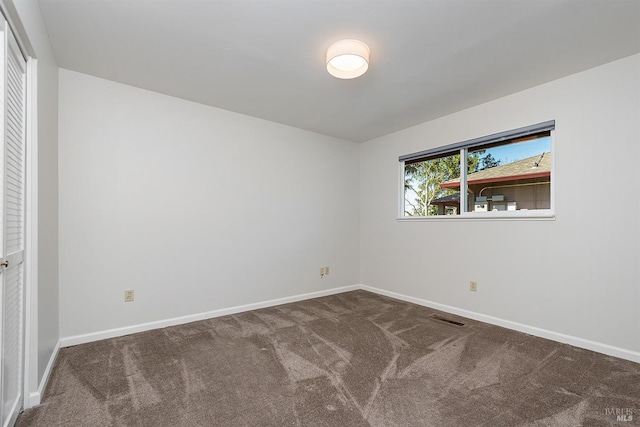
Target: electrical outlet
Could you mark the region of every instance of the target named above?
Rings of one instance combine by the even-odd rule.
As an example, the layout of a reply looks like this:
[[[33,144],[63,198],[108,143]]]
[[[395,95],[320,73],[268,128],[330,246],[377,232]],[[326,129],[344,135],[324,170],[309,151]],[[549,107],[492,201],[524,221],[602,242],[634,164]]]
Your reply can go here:
[[[133,302],[134,300],[134,290],[132,289],[126,289],[125,292],[125,302]]]
[[[475,281],[470,281],[470,291],[475,292],[477,292],[478,283]]]
[[[322,267],[320,269],[320,276],[322,279],[325,275],[325,269],[326,268]]]
[[[326,266],[325,269],[325,275],[329,275],[329,266]]]

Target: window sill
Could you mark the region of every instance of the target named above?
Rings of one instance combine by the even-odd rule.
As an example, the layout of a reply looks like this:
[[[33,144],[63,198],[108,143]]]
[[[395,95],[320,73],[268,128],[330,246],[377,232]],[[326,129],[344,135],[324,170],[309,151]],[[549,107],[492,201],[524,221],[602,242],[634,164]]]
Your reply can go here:
[[[530,211],[522,211],[518,212],[493,212],[471,213],[467,213],[459,215],[447,215],[423,217],[398,217],[397,222],[411,222],[466,221],[470,221],[505,220],[510,221],[514,220],[555,221],[556,217],[555,214],[549,211],[534,213]]]

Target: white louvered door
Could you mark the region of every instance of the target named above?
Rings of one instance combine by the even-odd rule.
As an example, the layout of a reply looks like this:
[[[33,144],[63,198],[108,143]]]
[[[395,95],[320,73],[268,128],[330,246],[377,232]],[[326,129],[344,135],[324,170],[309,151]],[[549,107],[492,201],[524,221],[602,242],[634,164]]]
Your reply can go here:
[[[0,408],[2,427],[12,426],[22,406],[24,343],[24,231],[25,136],[26,63],[7,24],[2,22],[2,75],[0,79],[0,97],[2,104],[1,125],[3,138],[2,145],[2,186],[2,239],[0,277],[2,288],[0,309],[2,322],[1,335],[1,352],[0,381],[2,385],[0,392],[2,404]]]

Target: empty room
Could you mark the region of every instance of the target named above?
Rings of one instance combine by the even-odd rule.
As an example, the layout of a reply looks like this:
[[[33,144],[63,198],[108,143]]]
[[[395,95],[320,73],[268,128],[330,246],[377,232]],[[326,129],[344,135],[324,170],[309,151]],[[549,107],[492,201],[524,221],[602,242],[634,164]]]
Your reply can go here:
[[[640,0],[0,0],[2,135],[2,180],[0,346],[0,426],[611,426],[640,424],[640,179]]]

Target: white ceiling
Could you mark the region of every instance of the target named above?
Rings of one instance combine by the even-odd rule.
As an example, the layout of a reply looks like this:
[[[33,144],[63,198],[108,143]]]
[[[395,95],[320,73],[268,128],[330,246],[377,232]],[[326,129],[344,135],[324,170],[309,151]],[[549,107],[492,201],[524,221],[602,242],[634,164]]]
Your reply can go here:
[[[558,78],[640,52],[640,0],[39,0],[51,41],[60,67],[332,136],[359,142],[374,138]],[[325,72],[325,48],[341,38],[358,38],[371,47],[370,69],[363,77],[353,80],[338,80]]]

